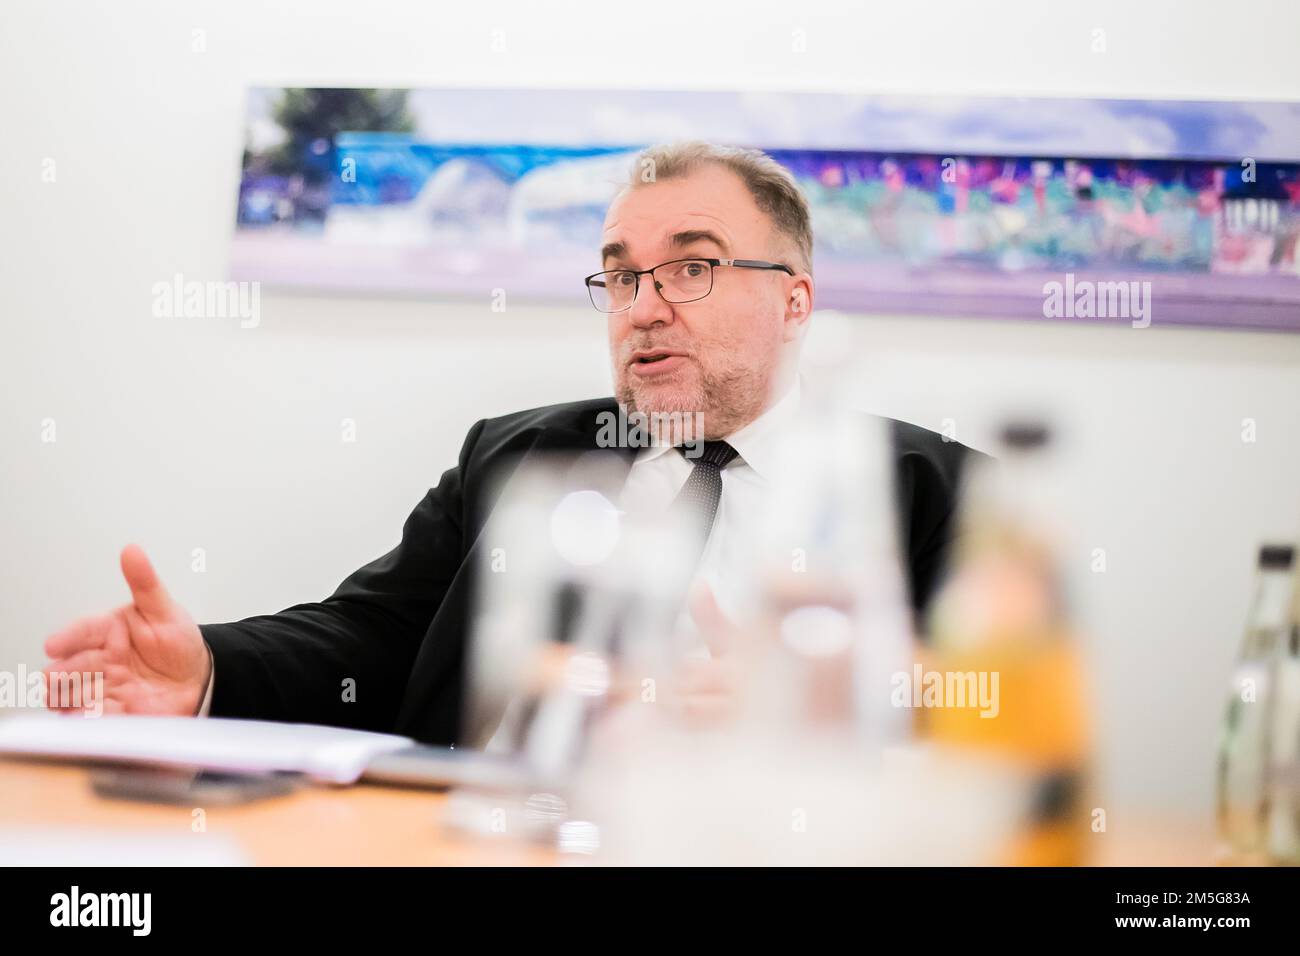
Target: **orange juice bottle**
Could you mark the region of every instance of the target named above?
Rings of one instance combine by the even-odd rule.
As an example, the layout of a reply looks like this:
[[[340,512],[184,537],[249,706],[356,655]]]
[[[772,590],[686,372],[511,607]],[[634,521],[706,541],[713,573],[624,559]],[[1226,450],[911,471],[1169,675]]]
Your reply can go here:
[[[1053,517],[1048,459],[1049,429],[1040,423],[1015,423],[1002,429],[1001,467],[989,463],[972,479],[956,568],[934,606],[930,621],[930,643],[918,655],[931,700],[923,702],[919,719],[922,734],[935,743],[998,764],[1030,782],[1029,808],[1019,835],[1004,859],[1017,865],[1074,865],[1082,862],[1091,824],[1084,802],[1090,736],[1081,661],[1067,616],[1053,550]]]

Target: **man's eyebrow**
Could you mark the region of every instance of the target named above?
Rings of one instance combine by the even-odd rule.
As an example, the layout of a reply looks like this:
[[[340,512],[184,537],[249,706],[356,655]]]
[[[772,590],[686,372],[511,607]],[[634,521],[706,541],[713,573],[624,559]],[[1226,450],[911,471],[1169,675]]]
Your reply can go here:
[[[621,258],[625,256],[627,251],[626,243],[622,241],[616,241],[603,246],[601,252],[601,262],[603,266],[611,258]]]
[[[669,244],[674,247],[681,248],[702,241],[711,242],[725,252],[729,249],[727,243],[715,233],[707,229],[684,230],[672,235],[669,240]]]
[[[706,229],[682,230],[669,237],[669,245],[675,248],[682,248],[697,242],[711,242],[725,252],[729,248],[726,242],[715,233]],[[626,243],[622,241],[616,241],[604,245],[601,250],[601,263],[605,264],[612,258],[626,259],[628,249]]]

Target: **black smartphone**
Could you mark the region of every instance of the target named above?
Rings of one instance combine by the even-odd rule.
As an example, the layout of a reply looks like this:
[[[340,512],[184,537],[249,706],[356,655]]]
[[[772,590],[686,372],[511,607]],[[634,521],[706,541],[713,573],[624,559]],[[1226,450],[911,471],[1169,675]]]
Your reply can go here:
[[[169,768],[115,768],[96,771],[90,776],[93,792],[102,797],[191,806],[232,806],[290,793],[300,784],[298,775],[274,773],[246,773],[186,770]]]

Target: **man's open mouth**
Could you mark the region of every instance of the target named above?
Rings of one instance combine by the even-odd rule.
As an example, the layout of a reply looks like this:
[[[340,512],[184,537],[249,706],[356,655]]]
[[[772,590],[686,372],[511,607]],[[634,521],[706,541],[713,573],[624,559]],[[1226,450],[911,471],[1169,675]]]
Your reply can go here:
[[[675,353],[667,351],[647,351],[633,353],[632,364],[637,365],[649,365],[665,361],[669,359],[681,357],[680,353]]]

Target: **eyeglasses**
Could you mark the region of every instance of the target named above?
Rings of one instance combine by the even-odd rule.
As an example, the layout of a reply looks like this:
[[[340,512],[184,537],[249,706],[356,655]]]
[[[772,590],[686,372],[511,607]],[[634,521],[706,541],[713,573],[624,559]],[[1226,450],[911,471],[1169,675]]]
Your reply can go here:
[[[713,270],[718,266],[750,269],[783,271],[794,277],[796,273],[787,265],[758,260],[709,258],[690,258],[670,261],[646,270],[615,270],[599,272],[587,277],[585,281],[593,306],[602,313],[617,313],[631,308],[637,296],[642,275],[651,275],[657,292],[666,303],[679,304],[700,300],[711,293],[713,285]]]

